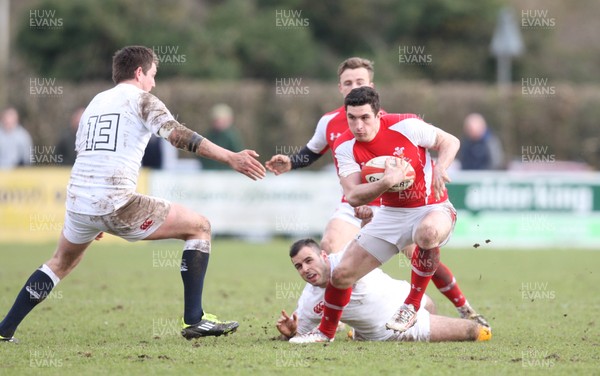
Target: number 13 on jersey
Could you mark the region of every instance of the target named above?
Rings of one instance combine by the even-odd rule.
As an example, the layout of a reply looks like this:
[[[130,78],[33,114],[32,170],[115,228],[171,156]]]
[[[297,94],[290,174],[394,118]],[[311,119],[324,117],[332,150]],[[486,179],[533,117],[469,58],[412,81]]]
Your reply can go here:
[[[116,151],[117,139],[120,114],[115,113],[89,117],[87,123],[87,133],[85,150],[93,150]]]

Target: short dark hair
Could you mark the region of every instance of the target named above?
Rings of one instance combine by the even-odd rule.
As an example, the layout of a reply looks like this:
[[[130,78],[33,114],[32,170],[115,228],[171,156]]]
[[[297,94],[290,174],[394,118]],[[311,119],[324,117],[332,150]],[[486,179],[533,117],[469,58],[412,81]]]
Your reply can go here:
[[[131,79],[135,77],[135,70],[140,66],[145,75],[154,63],[158,66],[158,58],[152,49],[142,46],[127,46],[117,51],[113,57],[112,72],[112,78],[116,85],[117,84],[123,81]]]
[[[317,252],[318,253],[320,253],[321,249],[318,243],[312,239],[308,238],[304,239],[301,239],[293,243],[290,249],[289,254],[290,258],[295,257],[299,252],[302,248],[306,247],[306,246],[311,248]]]
[[[346,111],[348,106],[362,106],[368,104],[370,105],[374,113],[377,114],[380,110],[380,105],[379,96],[377,92],[372,88],[368,86],[363,86],[351,90],[349,94],[345,98],[344,103]]]

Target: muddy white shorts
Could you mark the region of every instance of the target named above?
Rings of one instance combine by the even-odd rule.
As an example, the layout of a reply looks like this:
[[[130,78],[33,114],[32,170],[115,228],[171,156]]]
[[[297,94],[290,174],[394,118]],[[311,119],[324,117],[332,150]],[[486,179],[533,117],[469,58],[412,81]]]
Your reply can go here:
[[[118,236],[131,242],[144,239],[156,231],[165,221],[170,209],[170,202],[163,199],[135,193],[122,207],[112,213],[101,215],[94,215],[82,214],[66,211],[63,233],[66,239],[75,244],[83,244],[92,241],[101,232],[106,232]]]

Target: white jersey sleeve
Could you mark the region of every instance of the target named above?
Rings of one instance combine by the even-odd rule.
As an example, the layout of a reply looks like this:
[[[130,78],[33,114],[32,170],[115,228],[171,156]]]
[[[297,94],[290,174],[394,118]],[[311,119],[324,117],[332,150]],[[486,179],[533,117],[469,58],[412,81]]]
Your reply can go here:
[[[327,149],[328,145],[327,138],[327,127],[329,123],[334,117],[338,115],[338,112],[333,113],[322,116],[318,123],[316,127],[315,132],[312,137],[307,144],[307,146],[311,151],[315,153],[320,154]]]
[[[336,161],[338,168],[338,173],[340,177],[346,177],[356,172],[361,172],[361,167],[356,161],[354,157],[353,150],[356,139],[351,139],[342,143],[337,146],[334,152],[334,157]]]
[[[324,289],[313,286],[307,283],[298,301],[298,306],[295,312],[298,318],[297,334],[306,334],[317,326],[321,320],[321,313],[323,305]]]
[[[389,128],[401,133],[411,141],[415,145],[426,148],[430,148],[434,146],[436,141],[436,127],[417,118],[409,118],[400,121]]]
[[[176,121],[163,102],[151,93],[143,92],[139,97],[139,116],[146,128],[156,135],[160,136],[158,130],[165,124],[171,121]]]

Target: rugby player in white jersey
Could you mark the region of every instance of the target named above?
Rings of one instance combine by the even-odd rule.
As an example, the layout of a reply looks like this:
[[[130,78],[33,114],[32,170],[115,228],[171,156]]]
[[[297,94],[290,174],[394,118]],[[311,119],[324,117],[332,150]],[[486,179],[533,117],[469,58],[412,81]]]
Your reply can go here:
[[[67,189],[65,222],[54,255],[32,274],[18,295],[12,307],[0,324],[0,340],[15,342],[13,335],[20,323],[31,310],[48,296],[54,286],[77,266],[91,242],[106,232],[130,241],[168,239],[180,239],[185,242],[181,265],[181,272],[184,288],[184,314],[182,320],[182,335],[188,339],[206,336],[218,336],[235,331],[239,323],[232,321],[222,321],[202,310],[202,290],[211,247],[211,229],[208,219],[180,205],[165,200],[135,193],[141,162],[145,148],[152,134],[164,138],[177,148],[227,164],[233,169],[255,180],[265,177],[265,169],[257,159],[256,151],[246,150],[236,153],[218,146],[177,122],[163,103],[149,92],[155,87],[158,59],[152,49],[141,46],[128,46],[116,52],[113,58],[112,77],[116,86],[95,96],[82,114],[76,138],[77,159],[73,167]]]
[[[392,279],[379,268],[375,268],[354,284],[349,302],[342,314],[342,320],[353,328],[352,337],[357,340],[380,341],[483,341],[491,339],[491,329],[471,320],[436,315],[434,302],[425,294],[422,298],[421,307],[417,313],[419,318],[414,326],[403,332],[396,332],[385,328],[386,321],[399,309],[410,290],[409,282]],[[283,310],[276,326],[281,334],[281,339],[286,340],[309,333],[321,320],[323,314],[325,290],[331,275],[338,265],[345,251],[327,255],[313,239],[300,239],[292,245],[289,253],[292,263],[303,280],[307,283],[298,301],[296,311],[290,316]]]

